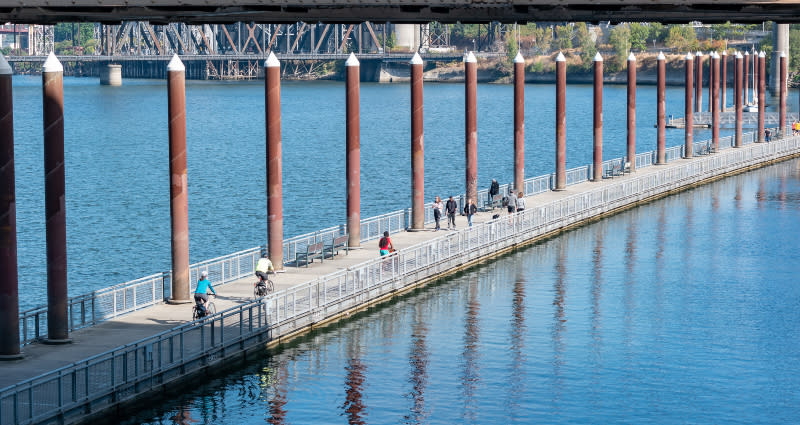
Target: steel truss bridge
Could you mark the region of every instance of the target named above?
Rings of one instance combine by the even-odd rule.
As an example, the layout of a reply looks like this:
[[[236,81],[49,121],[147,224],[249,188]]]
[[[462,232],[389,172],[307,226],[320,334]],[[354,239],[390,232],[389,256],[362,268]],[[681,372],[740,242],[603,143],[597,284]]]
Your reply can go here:
[[[655,21],[667,23],[683,23],[696,20],[707,22],[760,22],[771,20],[782,22],[800,22],[799,0],[505,0],[208,0],[0,0],[0,22],[29,23],[50,23],[75,21],[117,23],[123,21],[148,21],[159,24],[178,22],[197,24],[245,22],[274,23],[310,22],[353,23],[366,21],[406,23],[445,22],[484,22],[497,21],[506,23],[536,21]]]

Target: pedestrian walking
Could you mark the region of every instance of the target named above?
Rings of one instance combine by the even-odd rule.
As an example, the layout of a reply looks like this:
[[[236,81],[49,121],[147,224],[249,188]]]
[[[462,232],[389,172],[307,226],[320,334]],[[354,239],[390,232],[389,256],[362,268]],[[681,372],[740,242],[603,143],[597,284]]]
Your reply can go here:
[[[473,215],[477,213],[477,207],[472,199],[469,199],[467,204],[464,209],[464,213],[467,217],[469,227],[472,227],[472,219]]]
[[[516,210],[517,206],[517,198],[513,190],[510,190],[509,194],[507,198],[507,210],[509,214],[513,214]]]
[[[525,210],[525,201],[523,192],[519,192],[518,194],[516,204],[517,202],[517,209],[516,207],[517,212],[521,212]]]
[[[445,205],[445,210],[447,214],[448,224],[448,231],[452,225],[452,229],[456,229],[455,218],[457,210],[457,203],[451,195]]]
[[[435,231],[440,230],[440,220],[442,212],[444,208],[439,196],[436,196],[435,200],[432,206],[434,214],[435,224]]]
[[[494,207],[494,197],[499,194],[499,184],[496,179],[492,179],[492,181],[489,189],[488,198],[488,204],[492,206],[492,210]]]

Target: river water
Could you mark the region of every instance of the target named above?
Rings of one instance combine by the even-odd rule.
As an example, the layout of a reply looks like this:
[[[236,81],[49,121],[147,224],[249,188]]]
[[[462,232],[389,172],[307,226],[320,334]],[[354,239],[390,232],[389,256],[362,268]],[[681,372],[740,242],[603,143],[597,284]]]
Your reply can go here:
[[[800,160],[792,160],[665,198],[572,231],[449,278],[315,332],[248,362],[246,366],[159,402],[130,421],[134,423],[345,423],[358,424],[433,423],[797,423],[800,403],[800,307],[798,236],[800,232]]]
[[[170,269],[167,100],[164,80],[125,80],[122,87],[99,86],[97,78],[66,78],[65,83],[65,148],[69,294],[77,295]],[[190,249],[191,262],[205,260],[266,243],[264,94],[263,83],[230,83],[189,81],[186,89]],[[345,222],[345,92],[342,82],[284,82],[282,88],[284,176],[284,234],[289,237]],[[410,91],[407,84],[361,84],[362,218],[410,206]],[[21,309],[44,304],[45,246],[41,79],[37,76],[14,76],[14,98],[17,208]],[[464,192],[464,85],[425,83],[425,171],[426,199]],[[484,188],[493,177],[504,183],[513,179],[513,93],[511,85],[478,85],[478,184]],[[526,177],[550,173],[554,167],[554,85],[526,85]],[[571,84],[567,89],[567,168],[591,163],[592,129],[592,86]],[[604,157],[611,158],[625,155],[626,86],[605,86]],[[656,99],[654,86],[640,86],[637,95],[637,151],[655,150]],[[684,91],[679,87],[667,88],[667,114],[682,115]],[[667,131],[667,146],[682,144],[683,130]],[[696,133],[696,141],[711,137],[705,131]]]

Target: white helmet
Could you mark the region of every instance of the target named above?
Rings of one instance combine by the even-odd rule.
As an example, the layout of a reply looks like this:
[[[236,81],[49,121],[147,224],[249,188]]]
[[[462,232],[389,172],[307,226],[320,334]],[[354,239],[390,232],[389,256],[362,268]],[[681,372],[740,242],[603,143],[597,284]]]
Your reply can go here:
[[[201,273],[201,277],[206,277],[208,276],[208,272],[207,270],[203,270]]]

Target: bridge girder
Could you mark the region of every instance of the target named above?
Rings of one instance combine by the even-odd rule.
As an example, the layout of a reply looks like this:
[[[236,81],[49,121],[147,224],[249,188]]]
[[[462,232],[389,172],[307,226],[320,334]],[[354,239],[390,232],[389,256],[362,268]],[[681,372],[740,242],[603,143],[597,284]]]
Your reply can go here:
[[[774,21],[784,23],[800,22],[800,0],[656,1],[595,0],[490,0],[478,2],[466,0],[454,1],[380,0],[368,2],[361,0],[292,0],[288,1],[266,0],[210,0],[206,1],[150,0],[127,0],[121,6],[119,0],[73,0],[70,6],[54,7],[51,0],[0,0],[0,22],[45,24],[76,21],[114,23],[131,20],[149,21],[155,24],[165,24],[171,22],[198,23],[231,23],[235,22],[290,23],[301,21],[312,23],[358,23],[366,21],[404,23],[423,23],[433,21],[447,23],[459,22],[482,23],[496,21],[504,23],[538,21],[583,21],[590,22],[655,21],[667,23],[682,23],[699,20],[706,22],[753,22]]]

